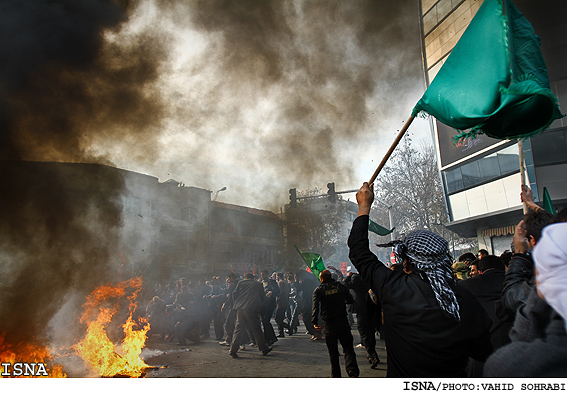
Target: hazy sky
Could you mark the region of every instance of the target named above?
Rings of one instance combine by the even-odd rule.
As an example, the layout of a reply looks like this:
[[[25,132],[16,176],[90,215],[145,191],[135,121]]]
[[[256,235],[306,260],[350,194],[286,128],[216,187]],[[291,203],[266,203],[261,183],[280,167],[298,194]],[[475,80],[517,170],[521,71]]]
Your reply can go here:
[[[326,189],[327,182],[335,182],[338,191],[356,188],[369,179],[424,90],[417,0],[319,1],[220,1],[137,0],[129,2],[127,10],[102,0],[48,2],[32,0],[23,4],[13,0],[5,13],[4,34],[10,29],[21,30],[0,51],[10,52],[15,64],[3,70],[4,78],[15,82],[7,89],[10,106],[8,155],[24,159],[101,162],[158,177],[160,181],[174,180],[213,191],[227,187],[218,200],[276,211],[288,201],[288,189]],[[417,119],[409,130],[414,139],[431,139],[427,121]]]

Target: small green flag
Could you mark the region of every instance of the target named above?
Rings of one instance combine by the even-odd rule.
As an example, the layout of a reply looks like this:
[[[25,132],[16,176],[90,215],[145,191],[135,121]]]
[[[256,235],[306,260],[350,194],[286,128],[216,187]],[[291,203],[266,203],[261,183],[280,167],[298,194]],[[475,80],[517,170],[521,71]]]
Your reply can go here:
[[[543,208],[550,213],[554,215],[556,214],[556,211],[554,207],[549,193],[546,187],[544,187],[543,190]]]
[[[377,223],[369,219],[369,226],[368,230],[382,236],[385,236],[390,234],[394,231],[395,227],[390,230],[381,226]]]
[[[296,249],[311,271],[314,274],[318,281],[320,281],[319,275],[321,271],[325,270],[326,268],[320,254],[304,252],[300,250],[294,245]]]
[[[479,10],[412,112],[412,116],[422,113],[431,115],[441,122],[460,131],[454,140],[483,133],[496,139],[512,139],[523,138],[547,129],[554,120],[564,116],[559,110],[557,98],[550,89],[548,74],[540,48],[540,41],[529,22],[509,0],[484,0]]]

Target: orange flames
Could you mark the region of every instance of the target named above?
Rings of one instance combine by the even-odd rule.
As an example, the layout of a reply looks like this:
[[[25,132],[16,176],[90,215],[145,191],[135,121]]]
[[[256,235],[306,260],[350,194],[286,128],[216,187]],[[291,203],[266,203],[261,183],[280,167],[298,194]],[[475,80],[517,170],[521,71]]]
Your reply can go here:
[[[146,339],[146,334],[150,327],[146,320],[142,320],[143,328],[135,330],[137,324],[132,317],[136,306],[135,300],[141,288],[142,281],[140,277],[119,283],[115,286],[100,286],[91,293],[83,306],[84,312],[81,318],[81,323],[87,323],[87,333],[84,339],[72,347],[84,361],[87,366],[103,376],[124,376],[139,377],[148,366],[141,360],[140,355]],[[128,314],[125,322],[122,326],[123,336],[121,343],[117,346],[109,339],[107,332],[113,317],[119,310],[119,305],[128,289],[133,289],[132,293],[126,297],[128,301]]]
[[[14,347],[6,343],[3,335],[0,335],[0,368],[0,378],[7,377],[36,377],[65,378],[66,376],[62,370],[62,366],[57,364],[51,365],[51,357],[46,348],[29,344],[24,344]],[[38,375],[24,375],[26,369],[19,369],[16,363],[36,364],[34,370]],[[43,376],[37,365],[40,364],[45,365],[47,376]]]
[[[146,320],[142,318],[140,324],[134,321],[133,316],[136,306],[135,300],[141,288],[142,282],[141,278],[134,278],[112,286],[108,285],[98,287],[87,298],[83,306],[84,310],[80,321],[87,324],[87,332],[83,340],[73,346],[74,351],[82,358],[86,366],[96,372],[101,376],[122,376],[139,377],[149,366],[141,360],[140,355],[146,340],[146,334],[150,327]],[[51,363],[52,357],[47,348],[30,344],[21,344],[14,346],[6,343],[4,335],[0,335],[0,377],[55,377],[62,378],[67,377],[63,370],[61,365]],[[125,321],[120,328],[121,343],[116,346],[107,334],[111,327],[113,317],[122,309],[119,306],[127,300],[127,311],[124,315]],[[26,365],[30,367],[35,367],[36,374],[24,373]],[[140,329],[135,328],[141,325]]]

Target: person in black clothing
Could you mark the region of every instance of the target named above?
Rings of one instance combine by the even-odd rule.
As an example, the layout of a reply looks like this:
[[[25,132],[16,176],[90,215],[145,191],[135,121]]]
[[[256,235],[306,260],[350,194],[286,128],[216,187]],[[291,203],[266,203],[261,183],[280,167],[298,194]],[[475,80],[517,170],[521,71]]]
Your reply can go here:
[[[245,278],[238,283],[235,288],[233,294],[234,303],[233,308],[236,312],[236,325],[230,346],[229,355],[234,358],[238,358],[237,352],[241,343],[243,343],[243,338],[246,333],[247,327],[251,331],[259,350],[266,356],[273,348],[266,344],[262,330],[260,316],[265,296],[262,284],[254,279],[253,274],[247,274]]]
[[[479,276],[459,282],[459,284],[470,291],[476,298],[487,313],[493,323],[490,330],[493,349],[495,350],[509,343],[510,341],[509,332],[512,327],[512,321],[502,321],[497,317],[495,312],[496,306],[500,299],[504,284],[505,273],[504,264],[499,256],[489,255],[476,262]],[[482,377],[484,364],[475,360],[471,360],[469,364],[468,373],[468,377]]]
[[[269,274],[267,270],[260,270],[261,277],[265,295],[261,313],[262,317],[262,322],[264,333],[266,343],[270,346],[278,340],[272,325],[271,320],[277,305],[276,300],[280,292],[277,282],[269,277]]]
[[[423,230],[412,231],[401,240],[394,241],[388,246],[393,246],[397,258],[403,262],[405,270],[391,271],[370,251],[368,236],[369,213],[374,199],[374,190],[365,182],[356,195],[359,206],[358,214],[351,231],[348,242],[350,250],[349,257],[360,274],[380,300],[384,316],[383,332],[388,353],[388,377],[440,378],[444,377],[451,378],[466,377],[466,367],[469,357],[483,361],[492,353],[489,330],[491,325],[490,318],[470,292],[457,284],[453,277],[447,241],[436,234]]]
[[[535,247],[541,236],[543,228],[552,223],[554,219],[552,215],[537,205],[533,200],[533,193],[526,185],[522,186],[521,199],[531,210],[516,227],[513,242],[514,251],[507,270],[502,294],[497,313],[499,317],[503,320],[513,321],[517,312],[525,303],[531,291],[535,286],[535,277],[534,266],[531,252]]]
[[[345,360],[345,368],[349,377],[358,377],[359,373],[350,326],[347,319],[346,304],[352,304],[354,300],[347,287],[343,284],[332,279],[330,270],[323,270],[320,274],[321,284],[314,290],[312,298],[313,303],[312,310],[312,317],[311,322],[318,329],[323,329],[318,324],[319,311],[324,324],[323,331],[331,362],[331,377],[336,378],[341,377],[341,370],[339,362],[339,357],[338,342],[340,342],[343,349]]]
[[[296,274],[296,287],[299,297],[297,309],[302,316],[302,320],[308,333],[312,335],[310,339],[315,341],[322,339],[321,332],[317,331],[311,321],[312,305],[312,298],[313,292],[319,284],[319,282],[312,273],[310,273],[305,270],[298,270]]]
[[[359,274],[350,272],[343,282],[352,292],[354,300],[354,311],[356,314],[356,322],[361,341],[367,352],[367,357],[372,369],[376,369],[380,361],[376,351],[376,332],[380,329],[381,307],[373,302],[369,293],[370,287]]]
[[[233,308],[234,301],[233,296],[233,292],[238,282],[237,278],[235,274],[231,272],[227,276],[226,282],[227,286],[226,293],[226,299],[221,308],[222,313],[226,314],[225,326],[225,330],[227,334],[225,341],[218,342],[221,346],[230,346],[233,336],[235,326],[236,322],[236,312]]]

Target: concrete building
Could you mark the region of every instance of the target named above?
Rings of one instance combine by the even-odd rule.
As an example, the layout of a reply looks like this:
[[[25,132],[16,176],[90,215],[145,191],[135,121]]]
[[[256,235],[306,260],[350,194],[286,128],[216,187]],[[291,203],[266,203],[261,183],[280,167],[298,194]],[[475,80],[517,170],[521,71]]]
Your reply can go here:
[[[478,237],[479,247],[497,255],[509,248],[515,227],[523,216],[523,208],[519,198],[521,181],[518,143],[512,141],[498,140],[482,135],[458,145],[452,144],[451,139],[455,134],[454,130],[432,119],[431,124],[433,137],[437,150],[438,161],[449,217],[447,227],[465,237]],[[483,0],[420,0],[424,68],[427,85],[433,80],[449,54],[482,4]],[[549,130],[537,136],[524,140],[523,147],[526,182],[534,192],[536,203],[542,199],[544,186],[548,189],[556,209],[562,209],[567,203],[567,118],[555,120]],[[544,0],[536,2],[529,0],[513,0],[516,6],[531,23],[542,44],[542,51],[548,70],[551,87],[563,105],[562,112],[566,111],[567,101],[567,2],[560,0]]]
[[[271,272],[284,267],[284,242],[281,218],[273,212],[213,201],[211,203],[209,268],[220,275],[225,275],[231,271],[241,274],[254,272],[258,276],[261,269],[266,269]]]
[[[252,267],[273,269],[283,266],[283,237],[280,217],[272,212],[211,201],[211,190],[189,186],[174,180],[160,181],[155,177],[99,164],[28,162],[2,162],[3,175],[9,179],[11,187],[4,189],[5,209],[14,216],[11,222],[21,224],[19,229],[12,225],[13,236],[18,231],[29,237],[27,227],[34,228],[33,237],[49,240],[52,245],[62,245],[56,249],[64,258],[75,259],[95,270],[108,270],[110,277],[124,279],[140,275],[151,283],[161,280],[170,281],[182,277],[193,278],[227,274],[233,265],[235,272],[252,271]],[[51,245],[45,250],[29,251],[38,258],[50,252]]]

